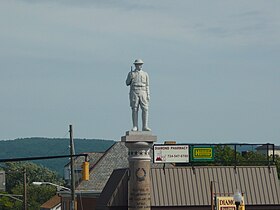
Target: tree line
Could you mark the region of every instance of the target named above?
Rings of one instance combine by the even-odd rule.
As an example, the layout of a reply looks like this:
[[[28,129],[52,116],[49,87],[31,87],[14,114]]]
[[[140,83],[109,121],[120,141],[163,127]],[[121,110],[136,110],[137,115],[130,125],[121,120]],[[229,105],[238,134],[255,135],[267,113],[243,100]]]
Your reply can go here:
[[[22,210],[24,202],[24,180],[23,176],[25,170],[26,172],[26,176],[27,202],[28,210],[38,210],[42,204],[48,200],[55,195],[57,190],[56,187],[48,185],[40,185],[42,186],[33,185],[32,183],[37,181],[44,182],[49,182],[54,183],[60,185],[64,184],[63,180],[58,176],[58,174],[44,167],[31,162],[14,162],[10,163],[5,163],[1,168],[1,170],[4,170],[6,175],[6,192],[0,192],[0,210]]]

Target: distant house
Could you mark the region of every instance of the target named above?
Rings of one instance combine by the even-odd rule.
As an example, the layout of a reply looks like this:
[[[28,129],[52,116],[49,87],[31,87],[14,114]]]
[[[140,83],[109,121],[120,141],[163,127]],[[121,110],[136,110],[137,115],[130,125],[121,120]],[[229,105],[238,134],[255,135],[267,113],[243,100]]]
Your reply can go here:
[[[280,146],[276,146],[269,144],[267,145],[265,144],[256,148],[257,152],[258,152],[265,155],[272,156],[273,156],[273,154],[276,156],[280,157]]]
[[[57,195],[56,195],[49,200],[43,204],[41,205],[40,210],[61,210],[61,198]]]

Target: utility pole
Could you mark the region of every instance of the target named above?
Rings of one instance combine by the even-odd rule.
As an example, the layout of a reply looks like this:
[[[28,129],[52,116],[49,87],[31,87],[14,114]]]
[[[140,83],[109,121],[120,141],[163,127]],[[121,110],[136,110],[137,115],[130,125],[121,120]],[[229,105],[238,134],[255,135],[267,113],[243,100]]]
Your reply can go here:
[[[27,210],[27,181],[26,172],[26,168],[24,168],[23,175],[24,190],[24,196],[23,209],[26,210]]]
[[[70,148],[71,164],[70,163],[71,171],[71,210],[76,210],[75,195],[75,182],[74,165],[74,156],[73,158],[74,153],[74,149],[73,134],[72,125],[69,125],[70,139]]]
[[[7,196],[15,200],[22,202],[22,210],[27,210],[27,205],[28,207],[27,200],[27,181],[26,168],[22,169],[24,170],[7,171],[5,172],[8,174],[21,173],[19,174],[23,175],[23,181],[22,179],[23,183],[23,194],[21,195],[5,194],[2,195]],[[16,198],[16,196],[22,196],[23,198],[23,200]]]

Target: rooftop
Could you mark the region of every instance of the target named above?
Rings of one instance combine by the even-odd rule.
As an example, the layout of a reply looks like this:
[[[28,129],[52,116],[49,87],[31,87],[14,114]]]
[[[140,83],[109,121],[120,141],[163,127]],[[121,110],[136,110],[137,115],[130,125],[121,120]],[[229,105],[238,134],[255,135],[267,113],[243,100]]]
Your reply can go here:
[[[42,203],[41,208],[43,208],[48,209],[53,208],[59,205],[60,205],[61,201],[61,198],[57,195],[56,195],[49,200],[43,204]]]
[[[280,207],[280,190],[279,181],[277,175],[277,170],[275,166],[268,167],[266,166],[237,166],[236,168],[232,166],[198,166],[194,167],[184,167],[168,168],[164,169],[160,168],[151,168],[151,205],[164,207],[171,206],[206,206],[211,204],[211,197],[210,184],[213,180],[213,192],[218,195],[225,196],[232,195],[238,188],[244,195],[246,205],[275,205]],[[102,209],[107,206],[127,206],[127,193],[128,169],[118,169],[112,174],[101,195],[98,206]]]

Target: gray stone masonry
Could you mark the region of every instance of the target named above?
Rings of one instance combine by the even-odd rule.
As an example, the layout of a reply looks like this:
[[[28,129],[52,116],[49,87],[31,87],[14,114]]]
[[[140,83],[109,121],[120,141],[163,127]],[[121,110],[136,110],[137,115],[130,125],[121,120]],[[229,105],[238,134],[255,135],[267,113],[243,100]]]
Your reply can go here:
[[[151,210],[151,200],[150,177],[150,166],[151,162],[150,151],[154,142],[157,140],[157,136],[152,135],[151,131],[127,131],[125,136],[121,137],[121,141],[126,143],[125,144],[128,149],[128,155],[130,178],[128,182],[128,210]]]
[[[157,141],[157,136],[152,135],[152,132],[150,131],[127,131],[125,136],[123,136],[121,137],[121,141],[128,143],[139,142],[143,142],[152,143]]]

